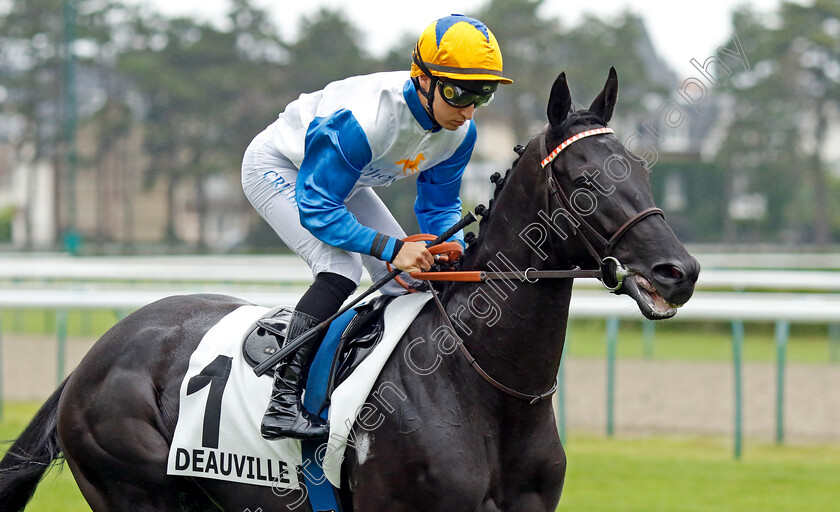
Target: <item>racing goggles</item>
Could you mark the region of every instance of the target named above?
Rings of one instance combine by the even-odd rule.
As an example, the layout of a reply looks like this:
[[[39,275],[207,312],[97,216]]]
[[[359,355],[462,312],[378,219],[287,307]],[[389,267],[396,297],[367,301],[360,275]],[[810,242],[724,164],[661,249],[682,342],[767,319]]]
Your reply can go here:
[[[479,93],[468,90],[452,82],[440,80],[440,90],[441,96],[445,102],[451,106],[458,108],[465,108],[473,105],[477,108],[487,105],[491,102],[494,96],[494,92],[498,85],[497,83],[485,83],[480,86],[483,92]]]

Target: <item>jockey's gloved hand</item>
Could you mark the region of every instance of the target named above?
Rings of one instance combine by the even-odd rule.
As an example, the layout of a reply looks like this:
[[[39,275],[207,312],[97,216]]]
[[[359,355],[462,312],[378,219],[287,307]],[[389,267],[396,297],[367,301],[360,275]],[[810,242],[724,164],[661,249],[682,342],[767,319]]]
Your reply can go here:
[[[405,242],[397,255],[392,262],[393,266],[405,272],[417,272],[429,270],[435,261],[433,256],[426,247],[425,242]]]

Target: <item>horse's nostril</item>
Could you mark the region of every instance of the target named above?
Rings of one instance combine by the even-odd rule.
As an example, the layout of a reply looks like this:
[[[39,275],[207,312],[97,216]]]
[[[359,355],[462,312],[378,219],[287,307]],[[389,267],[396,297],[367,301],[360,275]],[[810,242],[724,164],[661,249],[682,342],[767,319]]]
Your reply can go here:
[[[654,274],[663,279],[673,281],[682,280],[685,276],[684,272],[678,267],[674,265],[670,264],[662,264],[654,267],[653,270]]]

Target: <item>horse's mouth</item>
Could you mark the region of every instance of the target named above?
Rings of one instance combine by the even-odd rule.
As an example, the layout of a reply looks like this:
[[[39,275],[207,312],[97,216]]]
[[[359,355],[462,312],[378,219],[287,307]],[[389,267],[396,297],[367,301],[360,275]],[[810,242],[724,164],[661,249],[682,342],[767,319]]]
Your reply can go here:
[[[633,274],[625,279],[623,288],[625,293],[635,300],[644,316],[651,320],[659,320],[673,317],[676,313],[681,304],[674,304],[669,302],[659,293],[651,282],[640,274]]]

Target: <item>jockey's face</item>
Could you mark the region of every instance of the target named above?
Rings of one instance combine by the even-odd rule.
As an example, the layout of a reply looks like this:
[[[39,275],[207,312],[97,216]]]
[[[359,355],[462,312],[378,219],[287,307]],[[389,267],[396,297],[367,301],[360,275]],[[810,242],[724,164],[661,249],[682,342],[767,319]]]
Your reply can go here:
[[[433,107],[435,120],[445,129],[452,131],[456,130],[468,121],[472,119],[476,108],[474,104],[460,108],[449,105],[440,95],[440,87],[436,87],[434,97]],[[427,92],[432,80],[424,75],[420,75],[419,79],[421,87]],[[418,97],[420,98],[421,104],[425,106],[427,102],[426,98],[418,91]]]

